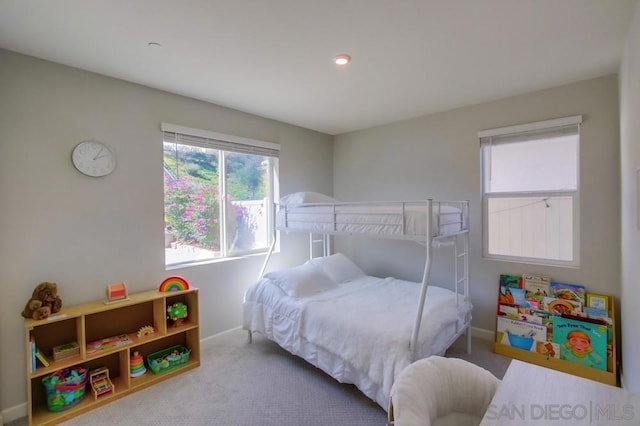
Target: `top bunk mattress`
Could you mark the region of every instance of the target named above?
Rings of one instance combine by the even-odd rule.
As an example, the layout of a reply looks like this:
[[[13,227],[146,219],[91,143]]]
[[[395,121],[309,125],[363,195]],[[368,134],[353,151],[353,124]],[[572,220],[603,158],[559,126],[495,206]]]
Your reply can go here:
[[[423,239],[427,237],[427,226],[429,219],[428,200],[417,202],[345,203],[321,203],[290,205],[281,205],[277,212],[276,225],[278,230],[331,234],[361,234],[413,239]],[[464,201],[432,201],[431,228],[431,237],[445,236],[459,233],[467,229],[467,219],[468,203]]]

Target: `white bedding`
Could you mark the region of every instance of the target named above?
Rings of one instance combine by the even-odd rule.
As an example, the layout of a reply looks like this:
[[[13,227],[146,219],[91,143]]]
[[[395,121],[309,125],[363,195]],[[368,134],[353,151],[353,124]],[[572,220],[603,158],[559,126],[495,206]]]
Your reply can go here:
[[[289,205],[278,210],[276,221],[277,228],[281,230],[302,230],[317,233],[337,232],[335,233],[419,236],[426,236],[426,230],[428,209],[426,202],[399,202],[397,203],[348,203],[305,205]],[[432,220],[432,235],[448,235],[458,232],[463,229],[462,209],[457,207],[434,201]]]
[[[243,327],[248,330],[260,332],[290,352],[303,358],[326,372],[341,382],[354,384],[365,394],[386,410],[391,387],[396,377],[411,362],[409,345],[421,284],[389,278],[383,279],[367,276],[363,276],[329,289],[301,298],[290,297],[270,279],[264,278],[249,288],[245,295]],[[455,292],[431,285],[428,290],[419,340],[419,357],[442,355],[455,338],[461,334],[470,319],[471,305],[461,298],[457,307]]]

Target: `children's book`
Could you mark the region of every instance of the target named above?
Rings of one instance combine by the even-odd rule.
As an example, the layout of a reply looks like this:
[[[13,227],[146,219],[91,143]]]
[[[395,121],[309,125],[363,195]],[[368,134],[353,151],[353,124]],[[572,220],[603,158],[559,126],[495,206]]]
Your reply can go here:
[[[533,309],[528,309],[527,312],[521,313],[519,319],[531,323],[541,325],[545,325],[551,322],[551,314],[545,311],[541,311]]]
[[[553,336],[552,341],[560,346],[560,358],[572,362],[580,364],[601,370],[606,371],[607,367],[607,328],[606,326],[573,319],[556,316],[553,320]]]
[[[570,314],[576,314],[582,311],[582,303],[575,301],[566,299],[550,297],[545,297],[543,300],[543,309],[548,312],[555,315]]]
[[[560,359],[560,346],[556,343],[548,341],[544,342],[536,341],[536,352],[546,356],[548,358],[553,358]]]
[[[608,300],[609,300],[608,296],[599,294],[591,293],[586,293],[586,306],[597,309],[601,309],[608,312]]]
[[[498,313],[499,315],[503,315],[514,319],[518,319],[519,317],[519,313],[518,306],[514,305],[500,304],[498,306]]]
[[[547,341],[547,328],[544,326],[525,322],[504,317],[497,317],[497,334],[496,336],[497,342],[527,351],[536,351],[535,341],[539,341],[543,342]]]
[[[33,337],[31,337],[30,341],[30,345],[31,365],[31,372],[35,373],[37,368],[36,357],[36,348],[35,341]]]
[[[583,310],[587,317],[593,319],[599,319],[610,325],[613,325],[613,320],[608,316],[608,312],[605,310],[589,307],[583,307]]]
[[[538,297],[541,301],[543,297],[550,296],[550,288],[551,278],[546,276],[535,275],[529,274],[523,274],[523,282],[527,297]]]
[[[526,296],[525,301],[529,306],[531,309],[542,310],[543,308],[542,299],[538,299],[533,297],[527,297]]]
[[[36,354],[35,354],[38,360],[42,363],[44,367],[48,367],[50,365],[49,361],[40,350],[36,348]]]
[[[551,282],[550,287],[551,292],[551,296],[556,298],[575,301],[580,303],[581,305],[585,305],[585,287],[581,285],[556,282]]]
[[[527,305],[525,298],[525,290],[522,288],[516,288],[505,286],[500,286],[500,293],[498,299],[499,303],[506,304]]]
[[[520,275],[504,274],[500,274],[499,281],[500,286],[515,288],[523,288],[523,277]]]

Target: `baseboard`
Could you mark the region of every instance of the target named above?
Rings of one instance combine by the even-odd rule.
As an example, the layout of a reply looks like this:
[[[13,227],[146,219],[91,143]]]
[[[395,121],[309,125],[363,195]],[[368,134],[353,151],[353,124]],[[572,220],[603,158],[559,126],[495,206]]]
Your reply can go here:
[[[490,341],[494,341],[495,336],[494,331],[490,330],[483,329],[475,327],[471,327],[471,333],[472,337],[478,338],[484,340]]]
[[[8,408],[4,410],[0,413],[0,424],[8,423],[13,421],[27,416],[27,403],[25,402],[12,407]]]
[[[213,343],[212,340],[218,337],[238,330],[241,329],[241,325],[236,327],[232,328],[213,335],[207,337],[200,340],[201,346],[203,347],[207,347]]]

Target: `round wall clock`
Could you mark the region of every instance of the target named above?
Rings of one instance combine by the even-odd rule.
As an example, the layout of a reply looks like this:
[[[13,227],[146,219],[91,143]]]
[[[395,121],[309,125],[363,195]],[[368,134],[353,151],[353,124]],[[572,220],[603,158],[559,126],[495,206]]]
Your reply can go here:
[[[83,141],[74,147],[72,154],[72,161],[77,170],[86,175],[96,177],[105,176],[113,172],[116,166],[116,159],[114,154],[106,144],[96,141]]]

